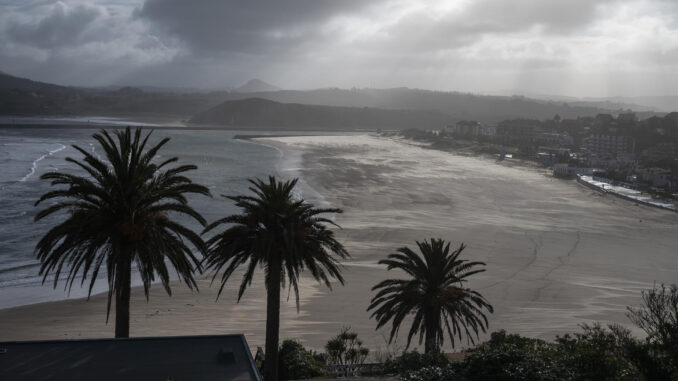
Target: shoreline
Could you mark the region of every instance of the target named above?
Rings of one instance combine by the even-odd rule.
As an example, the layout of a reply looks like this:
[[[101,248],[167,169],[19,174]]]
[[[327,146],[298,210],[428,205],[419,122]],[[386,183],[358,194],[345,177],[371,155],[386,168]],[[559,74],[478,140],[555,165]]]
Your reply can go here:
[[[130,120],[128,125],[122,120],[116,124],[112,123],[98,123],[86,124],[85,122],[59,123],[54,122],[44,123],[20,123],[16,124],[4,123],[0,123],[0,129],[93,129],[97,130],[104,129],[119,129],[129,127],[138,127],[144,129],[171,130],[208,131],[259,131],[263,132],[284,131],[289,131],[291,134],[274,135],[279,137],[286,136],[298,136],[299,132],[311,134],[354,133],[363,133],[376,131],[373,129],[360,129],[362,128],[348,129],[284,128],[277,126],[261,126],[229,125],[209,125],[185,124],[171,125],[168,123],[154,125],[150,124],[141,124]],[[259,135],[253,135],[254,138]]]
[[[490,331],[502,329],[532,337],[552,339],[558,334],[578,331],[578,324],[597,321],[630,324],[625,317],[625,306],[640,304],[640,291],[651,287],[654,281],[670,281],[678,276],[678,266],[672,258],[678,239],[671,234],[678,219],[675,214],[605,198],[573,182],[564,182],[521,167],[489,165],[487,160],[417,147],[364,135],[317,136],[306,135],[262,139],[300,154],[301,164],[297,170],[307,183],[333,206],[345,209],[335,220],[343,228],[336,233],[353,257],[344,264],[345,287],[337,285],[330,291],[304,276],[299,315],[292,299],[282,303],[281,338],[299,338],[306,346],[318,350],[345,325],[350,325],[371,350],[388,350],[404,344],[403,333],[395,345],[386,345],[383,336],[389,329],[374,330],[376,324],[365,310],[371,298],[371,287],[382,279],[397,277],[376,263],[400,246],[414,246],[414,241],[434,237],[466,243],[465,258],[487,262],[487,271],[472,279],[469,286],[481,292],[495,307],[495,314],[490,316]],[[253,348],[263,343],[264,309],[263,275],[258,272],[252,287],[246,293],[240,305],[233,302],[240,278],[235,276],[218,304],[208,279],[200,279],[201,294],[190,293],[182,286],[177,287],[172,298],[164,297],[162,288],[154,285],[149,303],[145,303],[137,287],[133,293],[131,332],[133,336],[212,333],[245,333]],[[79,299],[0,310],[0,339],[17,338],[99,337],[112,335],[113,325],[105,325],[105,294],[86,302]],[[655,244],[656,249],[640,258],[648,239]]]
[[[639,197],[644,194],[650,196],[650,194],[647,194],[635,189],[629,189],[630,192],[637,193],[637,195],[626,194],[622,193],[620,187],[612,186],[608,184],[608,188],[605,188],[605,182],[599,181],[595,181],[593,177],[587,176],[577,175],[576,180],[578,183],[586,187],[605,194],[609,194],[616,197],[629,202],[642,205],[661,209],[673,212],[678,212],[678,206],[674,203],[656,201],[655,199],[651,198],[648,201],[647,197]]]

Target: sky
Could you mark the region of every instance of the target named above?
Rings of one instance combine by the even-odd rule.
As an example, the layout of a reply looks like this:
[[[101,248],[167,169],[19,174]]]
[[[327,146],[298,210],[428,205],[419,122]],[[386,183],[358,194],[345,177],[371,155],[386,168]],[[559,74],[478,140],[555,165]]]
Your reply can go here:
[[[442,0],[438,1],[358,0],[215,1],[211,0],[3,0],[0,4],[0,71],[41,81],[80,86],[133,85],[220,89],[238,86],[256,77],[286,89],[371,87],[376,88],[405,87],[480,93],[524,93],[592,97],[678,94],[678,0]]]

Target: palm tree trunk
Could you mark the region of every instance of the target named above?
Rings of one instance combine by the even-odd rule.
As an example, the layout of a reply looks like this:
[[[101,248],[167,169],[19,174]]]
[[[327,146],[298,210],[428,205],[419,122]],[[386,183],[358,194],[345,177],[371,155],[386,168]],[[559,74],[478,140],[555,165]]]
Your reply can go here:
[[[115,337],[118,338],[129,338],[130,305],[131,285],[131,258],[123,262],[126,262],[116,268],[117,273],[116,278],[120,280],[119,286],[115,289],[116,295],[116,299],[115,303],[116,307]]]
[[[267,310],[265,351],[264,374],[264,381],[278,381],[278,366],[279,332],[280,302],[281,272],[281,265],[280,258],[273,254],[269,263],[269,267],[266,279],[267,297]]]
[[[436,340],[436,319],[432,316],[435,313],[431,312],[427,312],[424,317],[424,322],[426,331],[425,334],[425,353],[428,354],[433,353],[438,351]]]

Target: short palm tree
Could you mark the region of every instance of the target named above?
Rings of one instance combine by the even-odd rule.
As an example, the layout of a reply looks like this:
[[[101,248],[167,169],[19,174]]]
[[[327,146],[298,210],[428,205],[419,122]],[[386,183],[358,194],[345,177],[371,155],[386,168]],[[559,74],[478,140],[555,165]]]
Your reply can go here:
[[[205,244],[199,235],[176,221],[173,216],[185,215],[205,225],[203,217],[189,206],[185,195],[192,193],[209,195],[209,190],[184,176],[184,172],[196,169],[195,165],[182,165],[167,169],[168,165],[177,161],[175,156],[158,164],[152,163],[156,153],[169,141],[167,137],[154,146],[146,150],[150,132],[142,138],[140,128],[133,133],[128,129],[114,132],[118,141],[105,130],[92,136],[103,148],[106,162],[74,144],[73,148],[85,156],[82,161],[69,158],[65,159],[88,173],[88,177],[59,172],[50,172],[42,175],[41,179],[50,180],[52,185],[65,187],[45,193],[35,204],[56,198],[55,203],[41,211],[35,216],[36,221],[60,211],[68,211],[65,219],[46,233],[36,245],[36,254],[42,264],[40,271],[44,282],[50,274],[54,274],[54,288],[63,274],[68,290],[80,275],[82,286],[89,275],[89,295],[101,269],[105,263],[109,288],[108,292],[107,321],[114,293],[116,310],[115,337],[129,337],[129,313],[132,263],[136,263],[147,299],[151,284],[157,275],[167,292],[171,294],[168,264],[175,268],[179,277],[191,288],[197,287],[193,274],[200,269],[200,263],[189,247],[189,242],[201,252],[205,251]]]
[[[318,209],[303,200],[294,200],[292,192],[298,180],[280,182],[270,176],[267,183],[259,179],[249,181],[253,186],[249,188],[254,196],[244,195],[229,197],[242,210],[242,214],[228,216],[209,225],[204,232],[208,232],[222,224],[230,224],[226,229],[216,234],[207,241],[208,249],[204,260],[205,268],[217,270],[214,276],[216,280],[219,271],[223,271],[221,278],[220,295],[228,279],[238,267],[245,266],[245,271],[238,292],[238,302],[252,281],[256,267],[264,267],[267,296],[266,334],[264,372],[264,381],[278,381],[278,353],[280,298],[281,284],[284,288],[286,280],[293,291],[299,308],[298,281],[301,271],[307,269],[316,280],[322,281],[331,289],[330,278],[336,279],[343,285],[338,259],[348,258],[349,254],[335,238],[333,232],[327,228],[327,224],[339,227],[329,219],[319,216],[325,213],[341,213],[341,209]]]
[[[479,331],[485,332],[488,325],[488,321],[484,311],[493,312],[493,308],[481,294],[463,286],[469,276],[485,271],[477,266],[485,266],[484,262],[473,262],[458,258],[466,246],[462,243],[455,251],[450,251],[450,244],[441,239],[432,239],[429,241],[417,242],[421,255],[416,253],[407,247],[403,247],[378,263],[387,265],[387,270],[400,269],[409,275],[409,279],[388,279],[377,284],[372,290],[377,292],[367,310],[373,310],[371,317],[377,318],[377,330],[392,320],[390,342],[396,336],[401,325],[407,316],[413,315],[413,320],[407,339],[408,348],[414,335],[419,332],[419,344],[425,339],[425,353],[437,351],[443,346],[445,329],[454,348],[455,336],[461,340],[464,334],[471,344],[478,337]]]

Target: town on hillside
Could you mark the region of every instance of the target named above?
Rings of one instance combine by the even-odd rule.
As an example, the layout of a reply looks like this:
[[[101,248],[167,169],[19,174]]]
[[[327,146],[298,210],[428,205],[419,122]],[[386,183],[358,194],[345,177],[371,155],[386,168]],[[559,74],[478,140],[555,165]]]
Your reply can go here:
[[[632,111],[615,114],[599,114],[593,117],[579,117],[575,119],[565,119],[557,115],[547,120],[521,119],[506,120],[493,125],[472,121],[461,121],[447,125],[442,129],[423,132],[412,130],[403,131],[402,135],[409,138],[431,142],[431,148],[447,149],[470,148],[476,153],[494,154],[501,160],[508,158],[517,158],[530,160],[552,169],[554,176],[564,178],[583,178],[603,189],[619,189],[646,193],[656,200],[675,201],[678,195],[678,112],[672,112],[662,116],[653,116],[642,120]]]

